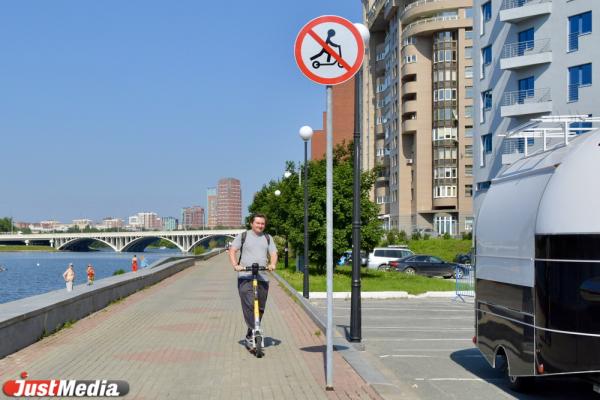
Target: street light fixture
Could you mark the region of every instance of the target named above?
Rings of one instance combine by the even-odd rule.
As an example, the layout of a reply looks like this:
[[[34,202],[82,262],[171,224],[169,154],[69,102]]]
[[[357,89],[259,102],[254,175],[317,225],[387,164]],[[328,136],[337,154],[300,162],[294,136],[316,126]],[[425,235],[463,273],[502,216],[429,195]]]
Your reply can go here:
[[[308,181],[307,177],[308,169],[307,164],[308,142],[314,133],[312,128],[308,126],[302,126],[299,131],[300,136],[304,142],[304,259],[303,292],[303,296],[308,299],[309,297],[309,284],[308,251]]]

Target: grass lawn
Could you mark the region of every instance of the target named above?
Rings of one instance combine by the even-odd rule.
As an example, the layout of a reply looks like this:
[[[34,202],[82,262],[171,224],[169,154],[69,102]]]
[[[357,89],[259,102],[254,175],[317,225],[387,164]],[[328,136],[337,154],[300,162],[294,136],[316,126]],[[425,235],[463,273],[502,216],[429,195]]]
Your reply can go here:
[[[415,275],[408,275],[403,273],[369,270],[361,268],[361,291],[405,291],[412,295],[424,293],[428,291],[454,291],[456,282],[452,279],[432,278]],[[334,292],[347,292],[351,291],[351,266],[336,267],[333,280],[334,288]],[[303,274],[295,271],[295,269],[288,269],[278,268],[276,272],[298,291],[302,290],[303,282]],[[313,271],[311,271],[310,280],[310,292],[326,292],[326,275],[318,275]]]
[[[409,249],[418,254],[426,254],[436,256],[443,259],[443,260],[452,262],[457,253],[467,253],[471,250],[472,244],[472,240],[453,239],[433,238],[426,240],[410,240],[408,244]]]
[[[0,252],[19,251],[46,251],[51,252],[56,251],[53,247],[49,246],[38,246],[32,245],[28,246],[22,245],[0,245]]]

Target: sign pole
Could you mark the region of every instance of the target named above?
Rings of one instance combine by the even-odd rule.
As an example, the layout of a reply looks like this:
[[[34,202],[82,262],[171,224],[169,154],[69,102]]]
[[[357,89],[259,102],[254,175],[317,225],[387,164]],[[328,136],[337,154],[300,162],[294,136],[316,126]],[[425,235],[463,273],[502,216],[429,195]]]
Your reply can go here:
[[[326,91],[327,96],[326,143],[326,261],[327,295],[327,330],[326,334],[327,338],[326,343],[326,390],[333,390],[333,367],[332,363],[333,353],[333,173],[333,155],[332,90],[332,86],[327,84]]]

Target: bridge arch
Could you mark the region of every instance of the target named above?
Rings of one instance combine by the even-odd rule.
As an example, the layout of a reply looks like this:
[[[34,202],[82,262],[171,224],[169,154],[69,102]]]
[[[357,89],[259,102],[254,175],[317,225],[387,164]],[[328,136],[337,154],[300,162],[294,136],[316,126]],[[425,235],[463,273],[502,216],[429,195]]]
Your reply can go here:
[[[159,236],[143,236],[145,237],[140,237],[133,240],[125,245],[121,250],[123,252],[143,252],[146,247],[152,243],[158,240],[163,239],[175,245],[181,252],[185,252],[185,249],[182,248],[180,244],[167,237]]]
[[[194,242],[192,244],[188,250],[188,252],[190,252],[200,244],[206,241],[208,241],[216,237],[221,237],[234,239],[236,235],[220,234],[212,234],[214,235],[209,235],[205,236]]]
[[[120,251],[111,243],[99,238],[73,238],[64,243],[57,248],[57,250],[61,251],[65,250],[80,251],[89,249],[89,244],[96,242],[100,242],[107,245],[111,248],[116,252]]]

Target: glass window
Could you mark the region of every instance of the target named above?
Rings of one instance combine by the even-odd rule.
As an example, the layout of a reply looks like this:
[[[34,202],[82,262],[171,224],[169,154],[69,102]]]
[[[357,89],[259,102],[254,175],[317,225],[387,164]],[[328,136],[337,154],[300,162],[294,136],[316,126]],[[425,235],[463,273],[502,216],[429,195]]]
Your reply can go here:
[[[482,18],[483,22],[487,22],[491,20],[492,13],[491,2],[492,1],[485,2],[487,3],[482,4],[481,8]]]
[[[472,145],[465,145],[465,156],[472,158],[473,154],[473,152]]]
[[[491,46],[487,46],[487,47],[482,48],[481,53],[482,51],[482,63],[483,65],[487,65],[491,64],[492,60],[492,50]]]
[[[482,146],[483,152],[484,154],[488,154],[492,152],[492,134],[485,134],[487,135],[482,135],[481,139],[482,141]]]
[[[472,78],[473,76],[473,67],[471,66],[466,66],[465,69],[465,78]]]
[[[469,184],[470,185],[465,185],[465,197],[472,197],[473,190],[473,186]]]
[[[592,32],[592,15],[591,10],[587,12],[569,17],[569,38],[568,36],[569,51],[574,51],[578,50],[579,44],[579,36]]]
[[[472,57],[472,48],[471,46],[467,46],[466,48],[465,46],[465,58],[467,59],[471,59]]]
[[[465,98],[468,99],[472,99],[473,97],[473,88],[472,86],[469,86],[465,87]]]
[[[577,101],[579,98],[579,88],[582,86],[587,86],[592,84],[592,64],[590,63],[569,68],[569,84],[568,93],[569,101]]]
[[[467,7],[469,8],[465,8],[465,18],[469,18],[472,19],[473,17],[473,11],[472,7]]]
[[[491,186],[491,182],[489,181],[485,181],[483,182],[478,182],[477,185],[477,189],[478,191],[490,189],[488,188]]]
[[[492,107],[492,92],[493,91],[489,90],[482,93],[482,104],[483,110],[490,110]]]
[[[473,38],[473,31],[471,29],[467,29],[466,31],[465,29],[465,40],[472,40]]]
[[[472,137],[473,135],[473,127],[471,126],[466,126],[465,129],[465,137]]]
[[[465,106],[465,117],[468,118],[472,118],[473,116],[473,106]]]

